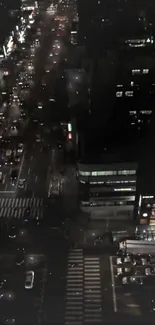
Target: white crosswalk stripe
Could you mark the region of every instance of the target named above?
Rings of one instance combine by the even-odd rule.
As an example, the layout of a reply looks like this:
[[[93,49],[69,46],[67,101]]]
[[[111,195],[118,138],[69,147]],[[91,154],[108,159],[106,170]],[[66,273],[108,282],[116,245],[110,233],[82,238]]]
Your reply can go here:
[[[102,297],[101,293],[100,274],[100,258],[98,257],[84,257],[84,324],[90,324],[95,323],[93,324],[98,324],[103,322],[102,315]]]
[[[100,257],[87,257],[83,256],[83,250],[74,249],[69,252],[68,257],[68,268],[66,280],[66,304],[65,321],[65,325],[75,325],[96,324],[100,324],[103,322],[102,313],[102,299],[100,277]]]
[[[14,218],[21,219],[24,217],[25,213],[25,209],[29,208],[30,209],[30,213],[28,217],[29,218],[35,218],[39,219],[43,218],[43,199],[41,198],[35,197],[33,198],[4,198],[0,199],[0,218]]]
[[[66,304],[65,321],[65,325],[82,325],[83,323],[83,250],[81,249],[74,249],[69,251],[68,258],[68,271],[67,275],[66,292]]]

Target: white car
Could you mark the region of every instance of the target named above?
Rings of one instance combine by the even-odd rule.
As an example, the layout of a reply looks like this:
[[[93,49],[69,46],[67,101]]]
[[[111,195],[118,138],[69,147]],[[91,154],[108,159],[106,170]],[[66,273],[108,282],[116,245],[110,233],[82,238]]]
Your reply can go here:
[[[38,109],[42,109],[43,107],[42,103],[40,101],[38,104]]]
[[[17,152],[18,153],[22,154],[23,153],[24,145],[23,143],[19,143],[18,147]]]
[[[116,261],[117,266],[118,265],[122,264],[122,259],[121,258],[117,258]]]
[[[146,265],[147,263],[147,259],[145,258],[141,258],[142,265]]]
[[[131,263],[131,259],[130,256],[126,256],[125,258],[124,256],[124,263]]]
[[[147,276],[151,275],[151,268],[146,268],[145,271],[145,275]]]
[[[117,275],[119,275],[123,274],[123,269],[121,268],[117,268]]]
[[[34,271],[27,271],[26,273],[25,288],[26,289],[32,289],[33,288],[34,280]]]
[[[127,277],[123,277],[122,280],[122,284],[128,284],[128,278]]]

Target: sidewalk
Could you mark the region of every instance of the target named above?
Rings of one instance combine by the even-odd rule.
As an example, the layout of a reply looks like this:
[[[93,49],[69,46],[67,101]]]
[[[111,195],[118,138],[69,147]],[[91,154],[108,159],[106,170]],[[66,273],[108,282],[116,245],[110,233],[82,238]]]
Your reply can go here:
[[[103,236],[105,233],[112,232],[116,232],[126,231],[129,236],[133,235],[135,230],[135,225],[133,221],[131,220],[126,220],[122,222],[115,220],[110,220],[96,221],[92,220],[88,221],[88,216],[86,215],[82,217],[84,218],[80,218],[75,221],[72,221],[69,226],[70,237],[72,241],[79,243],[77,244],[82,244],[87,246],[92,246],[95,238],[99,236]]]

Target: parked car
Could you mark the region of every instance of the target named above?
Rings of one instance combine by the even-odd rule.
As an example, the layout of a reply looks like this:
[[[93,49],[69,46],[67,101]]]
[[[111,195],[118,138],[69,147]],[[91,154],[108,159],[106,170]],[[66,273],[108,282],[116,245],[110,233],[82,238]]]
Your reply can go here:
[[[26,274],[25,285],[25,289],[32,289],[33,288],[34,280],[34,271],[27,271]]]

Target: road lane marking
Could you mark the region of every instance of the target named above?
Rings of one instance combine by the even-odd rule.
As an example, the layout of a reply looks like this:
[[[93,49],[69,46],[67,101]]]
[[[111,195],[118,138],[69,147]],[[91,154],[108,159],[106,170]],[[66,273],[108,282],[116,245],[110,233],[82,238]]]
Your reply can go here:
[[[22,157],[19,171],[16,184],[15,187],[15,191],[17,189],[19,181],[23,167],[24,162],[25,158],[25,152]]]
[[[4,190],[5,193],[7,191],[8,183],[6,183]]]
[[[3,190],[5,191],[0,191],[1,194],[8,194],[6,193],[11,194],[12,194],[16,191],[9,191]]]
[[[42,321],[43,305],[44,301],[45,287],[46,280],[47,276],[47,264],[43,270],[42,285],[41,292],[40,307],[38,313],[38,323],[39,325]]]
[[[115,286],[115,282],[113,268],[113,262],[112,257],[111,255],[109,259],[110,263],[111,276],[112,284],[113,299],[114,312],[117,312],[117,306],[116,295]]]

